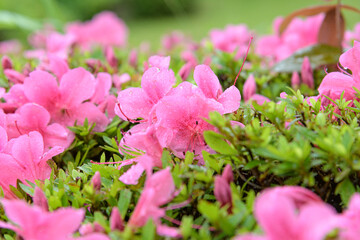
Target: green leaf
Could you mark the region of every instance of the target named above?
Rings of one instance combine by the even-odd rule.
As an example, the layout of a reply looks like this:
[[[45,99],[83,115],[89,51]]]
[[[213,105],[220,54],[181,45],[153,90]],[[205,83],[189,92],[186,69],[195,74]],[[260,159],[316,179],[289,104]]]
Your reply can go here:
[[[172,159],[169,151],[168,150],[164,150],[162,154],[161,160],[162,162],[162,167],[164,168],[168,167],[166,166],[172,167],[171,160],[172,162]]]
[[[295,71],[300,72],[304,57],[308,56],[313,68],[316,68],[320,66],[330,64],[337,63],[341,53],[341,49],[331,46],[320,44],[316,44],[318,45],[314,45],[307,47],[303,48],[297,51],[289,57],[278,63],[272,69],[277,72],[288,72],[290,73]]]
[[[215,223],[219,217],[220,210],[219,209],[216,205],[203,200],[199,202],[198,207],[199,212],[203,215],[211,222]]]
[[[355,192],[356,191],[354,186],[352,182],[348,179],[350,178],[346,178],[345,180],[338,184],[335,190],[335,194],[339,194],[342,200],[345,205],[346,206],[347,206],[351,197]]]
[[[237,153],[238,152],[223,139],[224,137],[220,134],[216,133],[212,131],[205,131],[204,134],[204,138],[207,144],[214,150],[222,154],[231,155],[236,155]]]
[[[147,222],[145,226],[142,229],[141,239],[144,240],[153,240],[155,237],[155,231],[156,229],[152,219],[150,218]]]
[[[127,211],[131,201],[132,193],[129,189],[124,189],[120,191],[120,197],[117,205],[121,214],[122,218],[124,219],[126,215]]]

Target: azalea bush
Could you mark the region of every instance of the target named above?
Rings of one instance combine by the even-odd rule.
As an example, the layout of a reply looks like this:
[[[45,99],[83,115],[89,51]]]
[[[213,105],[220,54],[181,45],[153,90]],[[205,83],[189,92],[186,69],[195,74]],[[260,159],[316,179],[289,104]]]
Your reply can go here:
[[[0,78],[0,188],[0,232],[4,239],[153,239],[172,238],[205,239],[357,239],[360,232],[360,197],[359,193],[360,145],[359,115],[360,111],[360,33],[358,25],[352,30],[345,31],[341,10],[360,11],[352,6],[333,4],[302,9],[274,22],[274,34],[262,37],[242,24],[212,30],[200,43],[176,31],[162,38],[162,48],[153,53],[143,47],[131,49],[127,47],[128,30],[125,23],[112,12],[101,12],[90,21],[69,23],[61,33],[48,26],[29,37],[32,48],[26,50],[14,41],[0,42],[1,65]]]

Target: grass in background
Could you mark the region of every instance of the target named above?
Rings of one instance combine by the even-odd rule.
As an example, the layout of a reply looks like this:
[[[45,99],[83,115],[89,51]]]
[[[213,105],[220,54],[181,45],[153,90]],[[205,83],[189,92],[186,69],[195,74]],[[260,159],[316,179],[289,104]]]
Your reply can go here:
[[[294,0],[290,1],[280,0],[211,0],[197,0],[195,12],[189,14],[178,12],[174,0],[163,0],[175,11],[175,16],[147,18],[130,18],[124,19],[130,30],[129,42],[131,46],[136,46],[145,41],[149,42],[153,48],[157,48],[160,44],[160,40],[163,35],[174,30],[178,30],[182,31],[186,34],[192,36],[195,40],[199,40],[207,36],[210,30],[214,28],[222,28],[228,24],[236,24],[245,23],[252,29],[259,33],[267,33],[271,32],[272,22],[276,16],[284,16],[297,9],[318,4],[324,4],[325,2],[321,0]],[[16,12],[35,19],[46,19],[60,29],[64,23],[78,19],[88,18],[97,11],[107,9],[112,6],[109,10],[115,10],[122,12],[117,6],[124,2],[123,0],[104,0],[100,1],[96,0],[62,0],[60,5],[56,0],[10,0],[8,1],[0,1],[0,10]],[[29,31],[20,31],[16,28],[6,27],[12,31],[2,31],[3,38],[16,37],[22,37],[24,40]],[[360,15],[348,11],[344,11],[347,22],[347,28],[351,29],[356,22],[360,22]],[[360,0],[344,0],[343,3],[360,8]],[[4,24],[1,24],[1,16],[0,18],[0,29],[5,29]],[[86,15],[79,10],[86,9]]]

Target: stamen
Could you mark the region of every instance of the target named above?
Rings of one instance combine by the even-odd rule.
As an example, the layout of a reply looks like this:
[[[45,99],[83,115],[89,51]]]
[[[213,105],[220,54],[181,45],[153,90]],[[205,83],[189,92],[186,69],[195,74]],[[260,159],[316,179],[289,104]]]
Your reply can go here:
[[[324,69],[323,69],[326,74],[329,74],[327,70],[329,69],[325,66],[324,65]]]
[[[343,67],[338,64],[340,63],[337,63],[337,66],[341,73],[342,73],[346,75],[350,76],[352,75],[348,73]]]
[[[235,86],[237,80],[242,70],[246,60],[247,56],[249,52],[250,47],[253,37],[254,36],[251,36],[248,46],[247,51],[245,56],[241,67],[236,77],[233,85]]]
[[[24,135],[23,134],[20,130],[17,123],[17,120],[15,120],[15,124],[16,128],[20,134],[20,135]]]
[[[147,122],[147,120],[133,120],[127,117],[123,111],[122,111],[120,103],[117,103],[118,106],[120,111],[125,117],[128,122],[135,123],[140,123]]]

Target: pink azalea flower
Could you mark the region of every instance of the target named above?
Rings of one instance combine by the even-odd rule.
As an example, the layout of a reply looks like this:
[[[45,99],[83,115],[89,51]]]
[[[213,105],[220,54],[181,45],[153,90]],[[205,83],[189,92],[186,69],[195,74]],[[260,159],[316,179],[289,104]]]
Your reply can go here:
[[[0,153],[0,167],[1,171],[0,178],[0,186],[3,188],[6,198],[12,198],[14,196],[10,190],[9,185],[15,186],[18,179],[27,185],[26,180],[33,182],[36,180],[44,180],[50,178],[51,168],[47,163],[47,161],[56,155],[60,154],[64,149],[61,147],[54,147],[45,152],[43,139],[40,133],[35,131],[30,133],[27,135],[23,135],[10,141],[4,146],[4,142],[2,143],[3,153]],[[3,131],[2,130],[2,137],[6,139]]]
[[[265,233],[265,237],[254,237],[252,235],[238,236],[236,240],[255,239],[277,240],[280,239],[307,240],[323,240],[327,234],[340,225],[335,210],[328,205],[322,202],[320,198],[308,190],[300,187],[290,186],[286,187],[277,187],[263,191],[255,202],[255,216],[259,224],[263,229]]]
[[[222,105],[223,109],[218,112],[223,114],[233,112],[239,109],[241,97],[239,90],[234,86],[230,87],[223,92],[219,81],[217,77],[208,65],[198,65],[194,71],[194,79],[200,89],[207,98],[213,99],[218,102]]]
[[[6,54],[12,54],[10,53],[16,54],[21,52],[22,47],[19,41],[15,40],[8,40],[6,41],[1,41],[0,44],[0,53],[1,55]]]
[[[193,151],[196,155],[201,154],[201,151],[206,149],[209,150],[203,138],[203,132],[206,130],[215,130],[215,128],[203,119],[208,117],[209,112],[214,111],[223,111],[223,106],[212,99],[207,98],[193,85],[187,82],[184,82],[175,89],[172,94],[163,98],[156,108],[157,126],[157,134],[160,142],[163,147],[167,147],[172,150],[175,155],[179,157],[184,157],[186,151]]]
[[[166,168],[148,177],[146,181],[144,189],[132,214],[130,219],[128,223],[130,226],[139,227],[145,225],[147,221],[151,218],[157,226],[158,234],[165,235],[169,232],[173,234],[173,232],[166,228],[162,228],[161,219],[165,214],[165,209],[159,207],[171,201],[174,196],[175,186],[169,168]],[[176,231],[178,236],[180,234]]]
[[[358,64],[357,64],[360,60],[360,42],[354,42],[354,47],[344,53],[340,57],[340,62],[342,66],[351,70],[352,74],[351,75],[344,71],[340,72],[333,72],[326,75],[322,81],[318,89],[320,97],[324,95],[329,97],[334,100],[339,99],[342,93],[344,92],[344,99],[349,100],[354,100],[356,91],[353,88],[355,87],[360,89],[360,68]],[[323,97],[322,100],[322,104],[330,104],[329,100]]]
[[[282,18],[276,18],[273,25],[274,35],[270,35],[260,38],[257,42],[256,49],[256,53],[262,56],[269,57],[272,61],[277,62],[282,60],[288,57],[293,53],[298,50],[307,46],[317,43],[317,38],[318,34],[324,15],[318,15],[313,17],[309,17],[305,19],[296,18],[292,21],[284,32],[280,36],[278,29],[281,23]]]
[[[76,120],[78,124],[82,124],[86,118],[89,120],[90,124],[96,123],[95,131],[102,131],[108,123],[108,120],[104,114],[91,102],[84,102],[94,95],[96,83],[94,77],[88,72],[82,68],[77,68],[68,71],[60,80],[60,85],[58,86],[57,80],[50,74],[46,72],[37,70],[31,73],[24,83],[24,93],[29,100],[42,106],[50,113],[52,122],[56,122],[66,126],[72,126]]]
[[[346,240],[354,240],[358,238],[360,233],[360,197],[359,193],[355,193],[351,198],[348,208],[340,217],[341,218],[340,223],[341,221],[341,229],[340,233],[341,239]]]
[[[0,103],[0,106],[2,110],[7,113],[11,113],[21,106],[29,102],[29,101],[25,95],[24,90],[24,85],[22,84],[15,84],[10,88],[8,93],[3,94],[3,98],[4,98],[6,102],[4,103]]]
[[[84,210],[82,209],[77,210],[70,207],[68,208],[61,208],[52,212],[48,212],[38,206],[31,206],[21,200],[3,200],[0,201],[4,207],[6,215],[12,223],[0,221],[0,227],[9,229],[15,232],[25,240],[46,240],[50,239],[55,240],[68,240],[75,239],[90,240],[94,239],[103,240],[108,240],[109,238],[102,234],[92,234],[79,238],[72,238],[73,233],[77,231],[84,217]]]
[[[232,53],[237,50],[236,54],[235,59],[238,59],[242,57],[246,54],[248,46],[251,36],[251,34],[245,25],[229,25],[223,30],[215,29],[210,32],[210,37],[213,44],[215,48],[225,52]]]
[[[74,135],[68,130],[61,125],[56,123],[49,124],[50,120],[50,115],[48,111],[40,105],[32,103],[27,103],[16,110],[15,114],[6,114],[6,127],[9,139],[15,138],[21,136],[19,135],[27,134],[32,131],[38,131],[43,136],[45,149],[48,149],[52,147],[59,146],[66,148],[70,145],[74,138]]]
[[[175,78],[174,74],[172,70],[164,69],[158,70],[160,69],[156,67],[150,68],[143,74],[141,84],[141,88],[128,88],[124,90],[119,92],[118,97],[118,104],[115,109],[115,113],[120,117],[125,120],[135,119],[138,118],[142,118],[146,120],[150,118],[149,115],[153,108],[172,88],[172,86],[175,82]]]
[[[162,167],[162,163],[161,158],[163,149],[161,146],[157,137],[154,125],[147,127],[147,124],[143,123],[135,126],[128,131],[124,136],[120,144],[122,148],[120,152],[126,151],[127,147],[130,147],[132,150],[145,152],[144,154],[128,160],[124,160],[119,167],[119,169],[124,166],[134,163],[138,163],[133,166],[118,179],[126,184],[137,184],[139,179],[144,171],[146,170],[148,176],[152,174],[152,168],[155,166]]]
[[[111,46],[115,46],[122,47],[126,45],[128,32],[127,28],[124,22],[113,13],[111,12],[102,12],[94,16],[92,20],[84,23],[72,23],[67,26],[67,34],[73,35],[75,38],[75,42],[81,47],[86,50],[90,49],[94,45],[99,45],[104,47]]]

